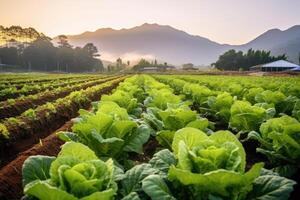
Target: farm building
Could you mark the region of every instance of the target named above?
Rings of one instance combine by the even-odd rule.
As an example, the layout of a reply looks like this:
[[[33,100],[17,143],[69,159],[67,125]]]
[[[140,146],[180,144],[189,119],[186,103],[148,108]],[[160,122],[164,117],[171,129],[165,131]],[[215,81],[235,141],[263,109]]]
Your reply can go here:
[[[139,67],[137,70],[141,72],[158,72],[170,70],[175,69],[177,69],[173,66],[142,66],[144,67]]]
[[[291,71],[298,72],[300,72],[300,66],[292,69],[291,70]]]
[[[284,60],[280,60],[269,63],[263,64],[254,66],[249,69],[252,71],[258,71],[273,72],[284,71],[293,69],[299,67],[298,65]]]

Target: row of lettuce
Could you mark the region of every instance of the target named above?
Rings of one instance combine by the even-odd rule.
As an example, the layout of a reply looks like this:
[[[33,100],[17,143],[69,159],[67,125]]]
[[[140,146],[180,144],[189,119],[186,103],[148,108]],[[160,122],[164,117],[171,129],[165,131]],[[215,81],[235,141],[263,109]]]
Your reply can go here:
[[[2,101],[11,100],[19,97],[23,97],[27,95],[37,94],[37,93],[48,90],[52,90],[60,87],[64,87],[70,85],[75,84],[79,81],[83,81],[82,82],[91,80],[95,80],[104,76],[85,76],[79,77],[75,76],[70,78],[53,78],[44,82],[38,82],[21,83],[17,85],[13,84],[14,85],[0,84],[0,101]]]
[[[215,131],[214,123],[208,121],[190,108],[192,101],[185,101],[185,96],[174,94],[173,89],[149,76],[142,75],[127,78],[111,95],[103,95],[100,102],[94,103],[92,112],[81,110],[78,118],[74,119],[74,124],[71,132],[62,132],[58,133],[59,138],[66,141],[57,157],[41,156],[32,156],[25,161],[23,167],[24,200],[37,198],[42,200],[57,199],[75,200],[110,199],[136,200],[143,199],[187,199],[220,200],[231,199],[235,200],[266,199],[288,199],[295,182],[271,170],[263,169],[264,163],[256,163],[246,172],[246,153],[241,143],[234,134],[229,131]],[[153,156],[144,162],[137,161],[138,154],[143,154],[143,147],[148,145],[150,141],[155,141],[159,143]]]
[[[279,91],[274,91],[262,88],[259,81],[266,83],[260,79],[248,79],[248,88],[246,78],[237,78],[237,81],[245,80],[243,92],[238,94],[230,92],[230,89],[223,87],[223,89],[213,90],[202,84],[185,81],[186,77],[157,76],[156,78],[161,81],[168,84],[179,93],[184,94],[187,99],[190,99],[199,110],[199,112],[206,116],[218,125],[226,126],[239,134],[241,138],[246,137],[246,140],[256,140],[261,144],[257,151],[267,156],[272,166],[285,176],[292,175],[299,169],[300,153],[300,125],[299,121],[300,113],[300,99],[292,93],[287,96]],[[291,82],[286,81],[285,85],[289,84],[293,87]],[[221,80],[219,85],[224,85]],[[282,86],[277,84],[277,89]],[[233,80],[222,80],[224,82]],[[215,81],[211,80],[210,85]],[[264,86],[269,88],[272,86]]]
[[[100,95],[102,90],[109,88],[114,84],[118,83],[125,78],[121,76],[122,77],[109,78],[100,80],[90,87],[76,91],[71,92],[70,94],[62,98],[57,99],[53,102],[49,102],[45,104],[38,106],[33,109],[29,109],[24,112],[20,115],[15,117],[11,117],[4,120],[0,123],[0,137],[1,149],[5,148],[9,148],[9,144],[13,142],[18,142],[19,139],[31,137],[30,136],[35,133],[37,127],[40,128],[43,126],[49,127],[53,121],[60,117],[61,118],[65,116],[66,118],[72,113],[80,108],[84,107],[91,102],[95,95]]]
[[[104,77],[100,77],[94,78],[89,78],[81,79],[66,83],[54,89],[43,91],[36,94],[29,95],[23,96],[13,99],[9,99],[5,101],[0,102],[0,120],[11,117],[14,117],[19,115],[30,108],[34,108],[47,102],[51,102],[59,98],[66,96],[72,92],[94,86],[101,83],[102,83],[113,79],[117,77],[102,76]]]

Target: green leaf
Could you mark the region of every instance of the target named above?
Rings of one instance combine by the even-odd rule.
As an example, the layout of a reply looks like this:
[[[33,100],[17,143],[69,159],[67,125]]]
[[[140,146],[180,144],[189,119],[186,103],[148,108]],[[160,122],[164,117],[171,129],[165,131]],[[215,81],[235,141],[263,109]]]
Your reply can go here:
[[[49,175],[50,167],[51,163],[55,160],[55,157],[45,156],[37,155],[39,156],[31,156],[27,159],[25,161],[22,168],[23,184],[23,186],[27,185],[27,184],[36,180],[46,180],[50,178],[50,173]]]
[[[55,134],[59,137],[58,138],[66,142],[72,141],[77,142],[79,142],[80,139],[76,133],[70,132],[61,131]]]
[[[293,186],[297,183],[296,182],[283,177],[272,175],[264,175],[255,179],[253,187],[253,190],[248,194],[247,199],[250,200],[288,200],[290,194],[293,190]]]
[[[64,156],[71,156],[76,158],[82,161],[92,160],[94,159],[98,159],[98,158],[93,151],[86,146],[80,143],[70,142],[68,142],[63,145],[61,150],[59,154],[58,153],[58,158]]]
[[[203,132],[200,130],[193,128],[187,127],[189,128],[184,128],[179,130],[175,133],[172,145],[172,149],[175,155],[177,155],[178,151],[179,142],[182,141],[185,143],[189,150],[196,146],[200,144],[204,141],[209,139],[207,135]]]
[[[130,152],[143,153],[143,146],[148,140],[150,136],[151,130],[150,128],[145,125],[140,125],[135,131],[131,133],[131,135],[126,138],[126,143],[123,150],[126,151]]]
[[[115,199],[113,198],[115,194],[115,191],[113,189],[109,189],[104,191],[98,192],[96,192],[90,195],[80,199],[81,200],[111,200]]]
[[[175,132],[175,131],[166,130],[162,130],[162,131],[157,132],[156,140],[158,141],[161,146],[171,149],[172,148],[172,144]]]
[[[39,199],[40,200],[56,200],[60,199],[65,200],[78,200],[77,198],[70,194],[65,191],[58,189],[60,188],[54,187],[52,186],[45,181],[35,181],[26,185],[24,189],[24,193],[28,195],[31,195]]]
[[[158,172],[156,169],[152,168],[153,167],[149,164],[140,164],[142,165],[138,165],[127,171],[124,178],[121,182],[123,193],[126,195],[132,192],[140,191],[141,189],[141,181],[146,177],[152,174],[154,174]]]
[[[164,149],[154,154],[152,158],[149,162],[149,164],[151,164],[153,168],[160,170],[162,172],[167,173],[171,165],[175,165],[176,164],[176,160],[174,156],[168,149]]]
[[[132,192],[130,193],[121,199],[122,200],[140,200],[140,199],[137,193],[136,192]]]
[[[259,176],[263,164],[259,163],[254,165],[247,173],[243,174],[238,173],[231,171],[221,169],[210,172],[203,174],[199,174],[193,173],[187,170],[183,170],[172,166],[169,171],[169,180],[178,180],[184,185],[195,185],[199,190],[214,194],[218,194],[227,197],[235,193],[245,193],[251,190],[252,186],[251,185],[255,178]]]
[[[204,131],[207,127],[208,129],[209,123],[209,121],[205,118],[201,118],[203,119],[198,119],[187,124],[186,127],[191,127]]]
[[[142,188],[148,196],[150,196],[152,200],[175,200],[175,199],[172,195],[168,187],[162,178],[158,175],[151,175],[147,177],[142,181]]]
[[[228,142],[232,142],[236,145],[238,146],[238,153],[241,159],[240,172],[244,172],[246,163],[246,154],[242,144],[240,142],[230,131],[217,131],[209,137],[211,139],[220,144],[226,143]]]
[[[105,138],[115,137],[119,138],[123,138],[127,136],[127,134],[130,134],[137,126],[137,124],[133,121],[128,120],[124,120],[122,121],[114,121],[112,125],[105,135]]]

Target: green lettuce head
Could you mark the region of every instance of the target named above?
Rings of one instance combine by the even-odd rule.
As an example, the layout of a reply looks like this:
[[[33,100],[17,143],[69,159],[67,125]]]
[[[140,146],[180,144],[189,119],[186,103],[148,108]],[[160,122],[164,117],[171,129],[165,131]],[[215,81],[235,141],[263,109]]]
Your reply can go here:
[[[252,190],[252,184],[255,178],[259,176],[263,163],[256,164],[247,172],[245,174],[246,155],[243,146],[231,132],[227,131],[219,131],[209,136],[200,130],[193,128],[183,128],[175,133],[174,139],[172,145],[173,151],[178,161],[176,167],[171,165],[169,172],[169,179],[178,181],[182,184],[191,187],[194,192],[195,198],[205,199],[210,194],[230,199],[236,199],[243,198],[248,192]]]
[[[117,190],[117,186],[113,179],[114,167],[113,163],[111,159],[106,162],[99,160],[92,150],[91,150],[86,146],[79,143],[69,142],[64,144],[61,151],[57,157],[39,156],[34,156],[30,157],[24,162],[23,169],[23,176],[24,194],[35,197],[41,200],[54,200],[58,199],[71,200],[81,199],[82,200],[94,200],[98,199],[109,200],[113,198]]]

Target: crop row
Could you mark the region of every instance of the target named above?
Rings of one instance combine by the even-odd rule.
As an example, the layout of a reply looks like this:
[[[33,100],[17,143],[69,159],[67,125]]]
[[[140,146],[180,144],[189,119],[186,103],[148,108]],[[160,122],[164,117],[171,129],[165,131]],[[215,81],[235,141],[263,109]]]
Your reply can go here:
[[[6,83],[0,84],[0,89],[5,89],[18,90],[22,89],[25,85],[28,87],[32,87],[33,85],[42,86],[48,84],[55,84],[59,83],[68,82],[79,80],[88,80],[94,78],[98,78],[102,76],[97,75],[99,76],[89,76],[77,77],[63,78],[65,79],[59,78],[55,78],[49,79],[42,81],[38,82],[34,82],[18,83],[17,84],[9,83],[10,82]]]
[[[66,141],[57,157],[41,156],[32,156],[25,161],[23,167],[23,179],[25,199],[33,196],[41,200],[52,199],[121,199],[125,200],[130,199],[201,199],[206,200],[219,199],[245,200],[256,199],[278,199],[288,199],[295,182],[281,176],[277,173],[263,168],[263,163],[254,163],[250,169],[246,172],[246,153],[241,143],[234,134],[229,131],[215,131],[215,125],[190,108],[190,101],[185,101],[185,95],[175,95],[170,87],[148,76],[143,75],[128,78],[110,95],[102,96],[101,101],[95,104],[91,112],[81,110],[78,118],[74,119],[74,124],[71,132],[62,132],[58,133],[59,138]],[[143,151],[151,144],[155,144],[155,155],[143,155]],[[140,159],[141,156],[147,159]]]
[[[4,75],[0,75],[0,84],[12,85],[17,84],[27,84],[34,83],[45,82],[54,80],[58,80],[58,79],[62,80],[66,80],[76,78],[91,77],[96,75],[86,74],[82,74],[84,75],[78,74],[74,75],[74,74],[31,74],[2,74]]]
[[[252,88],[245,92],[242,99],[238,100],[236,96],[224,91],[213,91],[202,85],[187,82],[174,78],[158,76],[158,80],[162,81],[171,85],[178,92],[184,94],[186,98],[193,101],[194,105],[199,111],[213,121],[219,124],[228,125],[228,128],[234,131],[242,138],[247,138],[244,140],[255,140],[260,144],[257,148],[257,152],[267,157],[271,167],[282,175],[290,177],[294,175],[299,170],[300,152],[300,142],[299,137],[300,125],[299,120],[300,106],[300,100],[294,96],[284,96],[281,92],[266,90],[257,92],[253,92]],[[295,118],[288,115],[292,114]],[[253,99],[254,104],[251,103]]]
[[[18,88],[14,86],[10,87],[6,87],[6,88],[1,90],[0,95],[0,100],[2,101],[13,98],[16,98],[20,96],[26,95],[30,95],[34,94],[47,90],[51,90],[56,88],[74,84],[75,83],[79,81],[94,80],[98,78],[101,78],[101,76],[98,77],[88,78],[83,77],[85,78],[74,79],[64,80],[63,81],[59,79],[44,83],[44,82],[40,84],[32,84],[26,85],[28,84],[23,84],[21,88],[18,89]]]
[[[75,81],[71,83],[69,81],[68,85],[62,86],[52,90],[48,90],[44,92],[41,92],[37,94],[20,97],[16,99],[10,99],[6,101],[2,102],[0,102],[0,119],[2,119],[19,115],[23,112],[27,110],[27,109],[34,108],[39,105],[41,105],[47,102],[50,102],[59,98],[66,96],[73,91],[76,91],[81,89],[85,89],[92,86],[114,79],[116,77],[104,77],[100,78],[100,76],[99,78],[98,78],[94,80],[87,79],[89,80],[81,80]]]
[[[34,109],[30,109],[26,111],[19,116],[15,118],[10,118],[4,121],[0,124],[1,148],[1,157],[5,158],[10,151],[14,151],[13,146],[17,146],[21,145],[25,141],[30,140],[30,143],[35,142],[37,138],[41,137],[44,132],[48,132],[60,126],[67,120],[75,116],[79,108],[83,108],[90,104],[91,101],[96,99],[102,94],[110,90],[115,87],[118,83],[124,79],[124,77],[120,77],[110,81],[86,88],[87,89],[72,92],[67,96],[63,98],[57,99],[56,101],[39,106]]]

